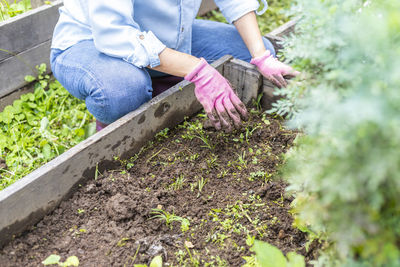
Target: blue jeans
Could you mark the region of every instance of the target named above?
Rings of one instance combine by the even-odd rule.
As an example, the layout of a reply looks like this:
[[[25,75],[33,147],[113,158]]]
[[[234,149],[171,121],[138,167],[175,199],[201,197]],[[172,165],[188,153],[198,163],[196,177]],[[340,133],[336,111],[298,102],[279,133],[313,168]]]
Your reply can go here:
[[[100,122],[109,124],[137,108],[152,98],[152,76],[159,76],[164,74],[146,69],[139,68],[118,58],[108,56],[97,51],[92,40],[86,40],[78,43],[64,51],[52,49],[51,54],[51,67],[54,75],[63,86],[74,96],[85,101],[88,110]],[[239,59],[249,62],[252,57],[234,26],[221,23],[203,20],[194,20],[192,36],[192,56],[205,58],[210,63],[225,55],[229,54]],[[275,54],[272,44],[264,37],[265,48]]]

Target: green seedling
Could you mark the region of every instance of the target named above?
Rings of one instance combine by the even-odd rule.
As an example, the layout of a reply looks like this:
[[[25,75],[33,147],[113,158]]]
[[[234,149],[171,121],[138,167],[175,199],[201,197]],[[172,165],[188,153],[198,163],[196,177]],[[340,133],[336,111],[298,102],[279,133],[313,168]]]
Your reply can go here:
[[[206,162],[208,166],[209,169],[211,169],[218,166],[219,164],[217,163],[218,157],[218,155],[212,154],[209,159],[206,160]]]
[[[228,170],[225,170],[225,169],[221,171],[217,176],[217,178],[223,178],[228,174]]]
[[[260,171],[252,172],[250,174],[249,181],[253,181],[259,178],[263,178],[265,177],[266,179],[267,175],[266,172],[259,170]]]
[[[188,253],[190,260],[191,266],[200,266],[200,261],[196,258],[192,256],[192,253],[191,253],[189,248],[185,245],[185,248]]]
[[[245,139],[248,144],[249,142],[249,140],[252,135],[253,134],[255,130],[263,128],[259,125],[257,125],[257,126],[252,129],[251,129],[248,127],[246,127],[245,135]]]
[[[243,168],[247,168],[246,151],[243,151],[241,154],[237,154],[238,158],[237,161],[239,165],[238,167],[240,171]]]
[[[215,149],[215,145],[212,145],[210,141],[207,137],[206,134],[202,133],[197,133],[199,134],[194,137],[200,139],[202,142],[203,140],[204,145],[200,147],[204,147],[207,148],[211,150],[214,150]]]
[[[205,177],[201,177],[198,181],[198,192],[199,190],[197,197],[199,197],[204,187],[208,180],[208,178],[206,179],[203,178]]]
[[[183,188],[184,182],[187,180],[185,179],[183,174],[182,174],[175,178],[174,184],[173,182],[169,187],[174,190],[179,190]]]
[[[262,116],[262,121],[263,121],[265,125],[269,126],[271,123],[266,117],[267,116],[264,112]]]
[[[164,139],[168,138],[168,136],[169,128],[166,128],[162,130],[155,135],[155,138],[159,141],[163,140]]]
[[[95,175],[94,179],[97,180],[99,176],[100,175],[102,174],[100,173],[98,167],[98,163],[96,163],[95,174]]]
[[[161,209],[152,209],[151,215],[152,214],[154,214],[155,215],[149,219],[158,219],[162,221],[165,221],[166,225],[172,229],[173,229],[172,223],[175,222],[180,222],[181,224],[181,228],[182,232],[187,232],[185,231],[189,230],[190,222],[188,219],[177,216],[173,213],[170,213]]]
[[[261,112],[262,110],[261,100],[263,96],[263,93],[262,93],[258,95],[257,98],[258,99],[253,99],[253,105],[256,107],[257,111]]]
[[[61,257],[58,255],[53,254],[49,256],[43,261],[42,260],[42,264],[46,266],[49,265],[56,265],[64,267],[75,266],[79,266],[79,259],[75,256],[71,256],[67,258],[65,262],[61,262]]]

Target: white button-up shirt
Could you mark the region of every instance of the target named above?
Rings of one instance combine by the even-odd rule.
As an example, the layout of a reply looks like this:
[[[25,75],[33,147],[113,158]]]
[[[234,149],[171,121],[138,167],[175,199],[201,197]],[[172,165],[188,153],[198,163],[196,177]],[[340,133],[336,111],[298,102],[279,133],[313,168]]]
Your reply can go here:
[[[111,56],[121,58],[137,67],[156,66],[160,64],[159,54],[167,47],[190,54],[191,50],[192,25],[201,4],[201,0],[68,0],[64,0],[64,6],[60,8],[60,17],[53,34],[52,48],[64,50],[83,40],[93,40],[96,47],[99,51]],[[230,24],[244,15],[259,8],[258,0],[214,0]],[[267,3],[263,0],[265,8]]]

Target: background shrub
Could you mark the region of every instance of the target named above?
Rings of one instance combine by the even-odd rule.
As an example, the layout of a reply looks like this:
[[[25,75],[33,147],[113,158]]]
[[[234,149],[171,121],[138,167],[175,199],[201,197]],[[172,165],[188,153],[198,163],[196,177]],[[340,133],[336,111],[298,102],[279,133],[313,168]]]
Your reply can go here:
[[[303,72],[300,82],[277,92],[287,98],[275,105],[273,111],[291,117],[290,126],[303,129],[305,135],[297,140],[297,146],[289,153],[284,174],[290,185],[289,190],[295,193],[294,209],[297,215],[297,223],[320,235],[326,235],[328,242],[317,264],[321,266],[400,266],[400,80],[400,0],[388,0],[363,1],[358,0],[299,0],[293,10],[300,20],[296,34],[286,41],[285,57]]]

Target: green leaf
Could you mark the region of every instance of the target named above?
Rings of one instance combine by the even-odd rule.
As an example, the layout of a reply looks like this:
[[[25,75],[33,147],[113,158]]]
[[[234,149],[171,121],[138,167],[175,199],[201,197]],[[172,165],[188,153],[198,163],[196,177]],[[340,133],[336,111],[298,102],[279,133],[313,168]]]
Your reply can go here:
[[[38,122],[37,121],[37,117],[29,113],[27,115],[27,120],[29,125],[33,126],[37,126]]]
[[[190,222],[188,219],[184,218],[183,218],[181,222],[181,231],[184,232],[188,231],[189,230]]]
[[[40,130],[41,132],[45,131],[49,123],[49,119],[47,117],[43,117],[40,123]]]
[[[61,257],[59,255],[55,255],[53,254],[49,256],[43,261],[42,262],[43,265],[48,265],[59,264]]]
[[[32,102],[29,102],[27,103],[30,108],[36,108],[37,106],[37,104]]]
[[[26,82],[32,82],[37,79],[35,77],[31,75],[26,75],[28,76],[24,76],[26,77],[24,78]]]
[[[281,251],[277,248],[265,242],[260,242],[262,241],[255,240],[254,247],[257,256],[256,256],[258,261],[261,266],[262,267],[286,267],[287,265],[287,261],[285,257]]]
[[[51,158],[51,146],[49,144],[45,144],[43,147],[42,151],[43,155],[46,160]]]
[[[290,252],[286,255],[288,259],[287,267],[305,267],[305,260],[303,256],[295,253],[296,252]]]
[[[85,139],[91,136],[96,133],[96,122],[93,122],[85,126]]]
[[[7,140],[8,140],[6,136],[4,134],[0,134],[0,149],[4,149],[7,145]]]
[[[78,257],[74,256],[69,256],[71,257],[66,258],[68,259],[61,265],[66,267],[73,266],[79,266],[80,263]]]
[[[81,128],[77,129],[75,129],[75,135],[79,136],[80,137],[84,136],[85,134],[85,130]]]
[[[17,114],[21,112],[22,112],[22,102],[23,104],[22,100],[18,100],[20,99],[16,100],[13,102],[13,106],[15,110],[16,115]]]
[[[35,99],[35,97],[33,93],[29,93],[27,94],[26,95],[27,99],[31,100],[29,101],[34,101]]]
[[[161,256],[158,256],[154,257],[150,264],[150,267],[162,267],[163,265],[162,257]]]
[[[39,75],[44,74],[42,73],[46,72],[47,66],[45,63],[43,63],[37,66],[36,67],[39,72]]]

